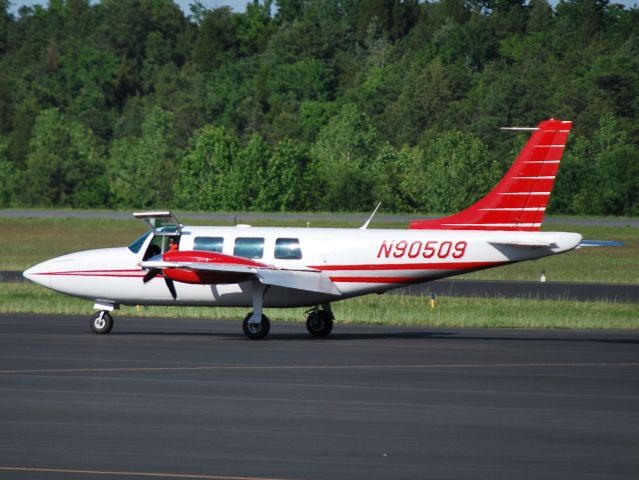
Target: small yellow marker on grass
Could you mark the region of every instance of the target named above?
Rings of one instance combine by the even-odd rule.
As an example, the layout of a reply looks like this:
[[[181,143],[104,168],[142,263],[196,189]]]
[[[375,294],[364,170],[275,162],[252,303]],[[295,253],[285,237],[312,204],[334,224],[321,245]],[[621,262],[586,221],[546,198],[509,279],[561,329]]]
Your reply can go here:
[[[430,298],[430,305],[431,309],[435,309],[436,305],[435,294],[433,293],[431,293]]]

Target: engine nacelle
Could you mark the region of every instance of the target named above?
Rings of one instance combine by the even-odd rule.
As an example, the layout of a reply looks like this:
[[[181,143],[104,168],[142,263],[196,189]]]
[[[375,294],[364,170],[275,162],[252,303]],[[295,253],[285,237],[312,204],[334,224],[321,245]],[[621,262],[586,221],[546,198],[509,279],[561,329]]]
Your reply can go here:
[[[229,284],[242,282],[250,279],[252,275],[249,273],[237,272],[227,272],[198,270],[194,270],[182,268],[167,268],[162,270],[163,275],[167,278],[177,282],[192,284]],[[163,254],[162,261],[171,262],[183,262],[206,263],[215,265],[226,266],[267,267],[267,265],[248,259],[214,252],[198,251],[174,251]]]

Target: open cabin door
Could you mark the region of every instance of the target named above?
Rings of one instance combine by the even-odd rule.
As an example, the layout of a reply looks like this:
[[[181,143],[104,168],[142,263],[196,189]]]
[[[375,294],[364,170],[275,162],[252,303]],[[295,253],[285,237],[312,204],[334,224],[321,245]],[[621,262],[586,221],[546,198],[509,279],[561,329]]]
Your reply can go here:
[[[179,236],[181,233],[181,229],[183,225],[179,223],[178,219],[170,211],[160,212],[139,212],[133,213],[134,217],[143,221],[149,226],[155,235],[164,236]]]
[[[153,238],[148,246],[142,260],[148,260],[148,259],[165,252],[169,249],[169,238],[178,245],[183,225],[179,223],[178,219],[171,212],[165,211],[153,211],[151,212],[139,212],[133,213],[134,217],[143,221],[149,226],[153,234]]]

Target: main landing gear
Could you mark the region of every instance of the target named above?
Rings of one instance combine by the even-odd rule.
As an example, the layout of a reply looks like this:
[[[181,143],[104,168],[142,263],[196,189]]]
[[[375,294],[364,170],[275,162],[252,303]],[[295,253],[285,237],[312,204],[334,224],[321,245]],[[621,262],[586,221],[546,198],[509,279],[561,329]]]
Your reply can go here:
[[[262,339],[266,337],[270,330],[270,321],[267,316],[263,314],[263,301],[266,288],[260,281],[253,281],[252,290],[252,297],[253,311],[246,315],[243,321],[243,329],[244,333],[249,339],[256,340]],[[321,309],[317,306],[307,312],[308,315],[306,323],[307,330],[313,337],[322,338],[327,336],[332,332],[334,316],[329,303],[322,305]]]
[[[322,338],[327,336],[332,332],[334,316],[329,304],[323,304],[321,310],[317,306],[307,312],[308,314],[306,325],[308,331],[313,337]]]
[[[254,312],[250,312],[244,319],[243,324],[243,330],[245,335],[250,339],[256,340],[265,338],[268,334],[270,330],[270,321],[266,315],[262,314],[260,322],[252,321],[250,320],[254,317]]]
[[[306,324],[307,329],[311,336],[318,338],[322,338],[326,337],[331,333],[333,326],[334,316],[329,304],[324,304],[321,309],[317,306],[305,313],[308,313]],[[243,329],[244,333],[249,339],[256,340],[262,339],[266,337],[270,330],[270,319],[262,313],[261,318],[255,315],[255,312],[251,312],[243,319]]]

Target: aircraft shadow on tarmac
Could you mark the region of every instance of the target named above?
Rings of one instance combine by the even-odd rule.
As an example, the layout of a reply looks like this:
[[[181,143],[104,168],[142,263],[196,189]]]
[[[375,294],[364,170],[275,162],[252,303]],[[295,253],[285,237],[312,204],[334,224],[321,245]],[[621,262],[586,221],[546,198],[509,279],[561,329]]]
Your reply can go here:
[[[342,333],[332,334],[327,338],[314,338],[305,333],[271,333],[268,338],[255,343],[268,343],[280,341],[297,341],[304,340],[316,342],[325,342],[349,340],[392,339],[429,339],[451,335],[455,335],[455,332],[447,333],[439,332],[435,333],[410,331],[412,332],[359,333]],[[141,336],[210,337],[221,338],[246,342],[253,342],[253,340],[247,339],[242,333],[210,332],[186,332],[164,331],[120,331],[118,332],[112,331],[109,336]]]
[[[530,336],[464,335],[463,331],[440,332],[422,331],[386,332],[334,333],[328,338],[314,338],[305,333],[271,333],[268,338],[259,342],[269,343],[287,341],[340,342],[338,341],[399,339],[412,340],[484,341],[503,342],[593,342],[619,344],[632,344],[639,345],[639,338],[621,338],[594,336],[585,336],[573,337],[548,335]],[[113,331],[110,336],[162,336],[185,337],[209,337],[235,341],[252,342],[241,333],[217,332],[190,332],[168,331]]]

